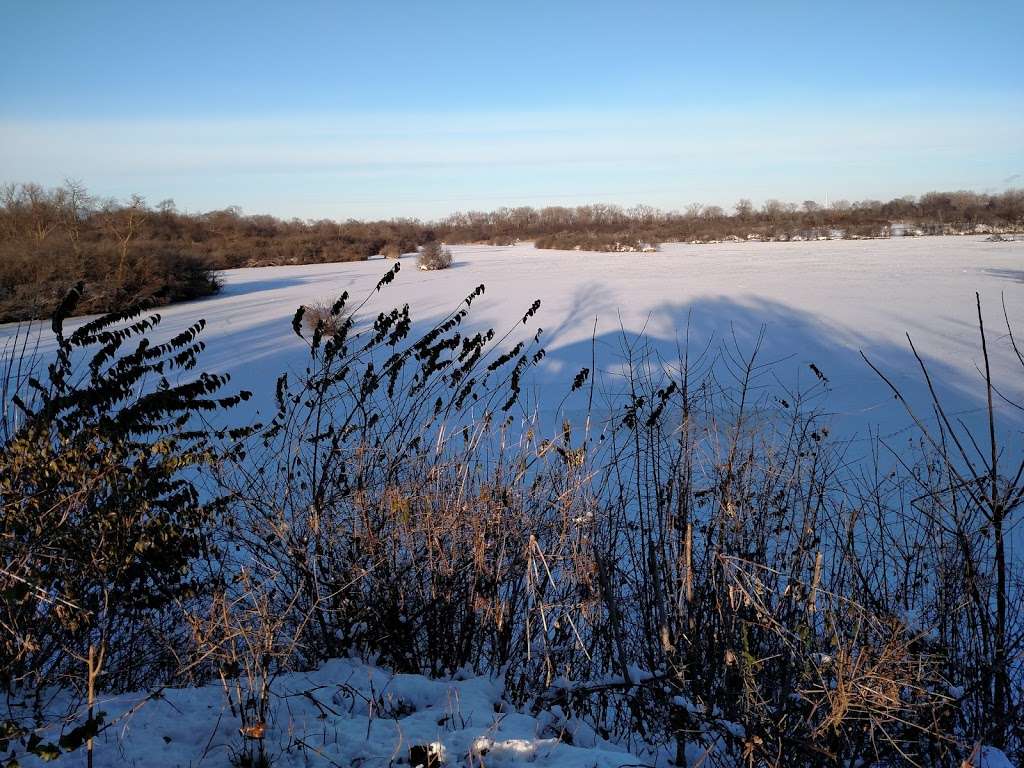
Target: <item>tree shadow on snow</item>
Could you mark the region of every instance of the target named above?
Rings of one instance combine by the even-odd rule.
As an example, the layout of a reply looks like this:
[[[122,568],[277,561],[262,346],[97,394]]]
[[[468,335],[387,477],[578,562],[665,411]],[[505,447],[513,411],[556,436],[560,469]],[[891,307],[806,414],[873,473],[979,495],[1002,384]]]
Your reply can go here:
[[[887,384],[864,362],[861,351],[903,394],[923,422],[935,423],[927,382],[909,346],[860,335],[855,330],[825,324],[816,316],[777,302],[716,297],[685,303],[663,303],[652,309],[642,333],[608,325],[616,319],[598,315],[598,333],[587,339],[562,340],[569,328],[566,322],[541,337],[548,355],[532,376],[531,402],[542,409],[560,400],[578,370],[596,365],[598,376],[596,386],[610,403],[629,394],[625,370],[646,361],[678,375],[685,360],[693,382],[710,375],[724,387],[738,388],[747,362],[753,358],[752,382],[755,397],[766,403],[794,402],[799,396],[824,415],[845,438],[861,442],[875,432],[892,440],[909,439],[916,434],[912,421]],[[974,431],[985,427],[985,392],[983,378],[971,366],[955,367],[930,358],[928,349],[919,348],[944,408]],[[1023,403],[1019,370],[995,370],[1005,394]],[[1024,424],[1021,410],[997,401],[997,411],[1004,428],[1018,432]],[[585,411],[592,393],[588,390],[571,394],[563,409],[569,420]],[[592,328],[592,315],[585,315],[577,321]]]
[[[984,269],[984,274],[1014,282],[1024,283],[1024,270],[1018,270],[994,268]]]

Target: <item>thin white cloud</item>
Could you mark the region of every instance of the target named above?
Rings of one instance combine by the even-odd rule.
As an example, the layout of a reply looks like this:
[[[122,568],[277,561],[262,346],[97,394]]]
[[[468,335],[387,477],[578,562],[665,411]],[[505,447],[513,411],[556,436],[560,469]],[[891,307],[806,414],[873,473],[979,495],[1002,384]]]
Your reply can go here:
[[[331,199],[368,201],[362,206],[388,216],[388,199],[429,202],[432,216],[441,203],[438,177],[444,177],[446,201],[485,205],[506,198],[550,200],[556,188],[567,198],[599,190],[619,189],[618,196],[670,189],[682,177],[694,189],[718,189],[723,179],[734,185],[730,199],[773,182],[779,189],[764,194],[784,197],[793,187],[808,183],[800,174],[847,173],[851,167],[887,167],[887,186],[901,183],[901,166],[939,164],[979,157],[986,161],[1024,151],[1019,129],[1024,113],[1005,109],[926,114],[889,105],[843,109],[804,105],[729,111],[462,113],[313,115],[289,119],[0,121],[0,180],[102,179],[111,188],[145,181],[148,186],[174,178],[175,194],[208,201],[212,178],[226,194],[240,188],[247,199],[220,200],[256,210],[267,197],[240,180],[255,177],[291,178],[314,188],[308,214],[318,216]],[[335,187],[372,181],[371,190],[354,196]],[[413,204],[393,213],[417,213]],[[905,177],[910,184],[920,168]]]

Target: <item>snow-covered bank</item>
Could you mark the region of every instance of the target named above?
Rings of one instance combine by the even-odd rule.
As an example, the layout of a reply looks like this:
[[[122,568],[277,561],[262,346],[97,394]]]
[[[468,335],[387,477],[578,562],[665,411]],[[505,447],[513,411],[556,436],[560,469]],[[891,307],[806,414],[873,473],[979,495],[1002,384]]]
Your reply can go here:
[[[284,674],[277,679],[263,742],[272,765],[281,768],[309,768],[414,766],[409,757],[424,754],[416,746],[442,759],[438,765],[483,768],[526,765],[565,768],[656,768],[672,766],[673,745],[654,747],[637,740],[628,745],[613,744],[601,738],[590,725],[555,706],[532,715],[510,705],[499,679],[461,674],[434,680],[418,675],[396,675],[357,660],[333,660],[314,672]],[[221,686],[213,684],[200,688],[164,689],[156,695],[129,694],[103,700],[99,705],[113,724],[95,740],[94,768],[229,768],[243,745],[240,721],[229,709]],[[688,766],[725,766],[713,743],[695,741],[686,748]],[[998,750],[980,747],[963,768],[1013,768],[1009,760]],[[65,754],[51,765],[66,766],[83,764],[83,752]],[[24,766],[42,765],[37,758],[23,758]]]
[[[410,750],[418,745],[440,755],[446,765],[502,766],[523,765],[609,768],[638,763],[654,765],[658,755],[631,756],[624,747],[605,742],[588,726],[556,709],[533,716],[515,710],[507,700],[500,680],[463,675],[436,681],[419,675],[396,675],[353,660],[334,660],[315,672],[283,674],[275,683],[271,712],[263,742],[274,767],[357,766],[368,768],[410,764]],[[200,688],[163,690],[158,696],[126,695],[101,702],[108,721],[118,721],[95,741],[95,768],[122,766],[181,768],[188,766],[226,767],[242,745],[239,719],[232,714],[219,684]],[[81,752],[65,755],[56,765],[79,765],[85,758]]]

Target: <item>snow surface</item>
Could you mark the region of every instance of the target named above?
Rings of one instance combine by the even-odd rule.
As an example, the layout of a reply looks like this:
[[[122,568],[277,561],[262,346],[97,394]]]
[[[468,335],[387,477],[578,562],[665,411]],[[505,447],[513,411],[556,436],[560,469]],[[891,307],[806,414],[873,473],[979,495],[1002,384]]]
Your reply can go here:
[[[979,751],[977,759],[975,763],[976,768],[1015,768],[1007,756],[1000,750],[990,747],[982,747]]]
[[[881,240],[781,243],[665,244],[659,253],[628,254],[538,250],[527,242],[513,246],[453,246],[454,266],[444,271],[417,271],[413,257],[403,257],[401,274],[367,306],[373,313],[409,302],[414,320],[425,323],[449,312],[479,283],[488,291],[474,303],[469,328],[494,327],[500,333],[516,324],[535,298],[543,302],[534,324],[519,334],[527,339],[539,324],[547,357],[528,379],[533,398],[559,402],[579,368],[590,365],[595,350],[600,370],[615,370],[642,333],[647,348],[666,361],[678,360],[680,344],[688,340],[691,358],[709,343],[716,349],[733,345],[748,354],[764,328],[760,360],[772,363],[772,386],[793,390],[817,384],[809,364],[814,363],[828,378],[828,395],[822,404],[849,435],[866,436],[869,425],[881,428],[883,436],[897,434],[910,423],[885,386],[857,354],[861,349],[928,414],[927,392],[903,334],[911,334],[950,410],[978,410],[982,404],[981,361],[974,292],[980,292],[996,383],[1007,398],[1024,398],[1024,379],[1007,343],[1001,302],[1003,295],[1012,325],[1024,336],[1024,242],[990,243],[979,237],[933,237]],[[243,269],[224,271],[225,291],[213,298],[162,308],[164,334],[180,331],[200,317],[208,321],[201,364],[207,371],[232,373],[234,386],[256,390],[255,407],[268,406],[277,374],[304,365],[304,346],[292,333],[290,320],[298,305],[336,297],[346,289],[356,299],[366,296],[393,262],[375,258],[366,262]],[[1023,413],[996,400],[1006,419],[1019,421]],[[14,330],[0,326],[0,352]]]
[[[669,768],[671,749],[634,744],[631,751],[602,739],[589,725],[555,707],[533,717],[509,705],[500,680],[457,674],[445,680],[407,674],[395,675],[355,660],[339,659],[328,662],[315,672],[282,674],[273,684],[272,703],[263,741],[267,755],[276,768],[391,768],[410,764],[410,747],[423,746],[440,755],[444,765],[495,768],[522,766],[578,768]],[[101,700],[98,706],[112,725],[96,737],[94,748],[94,768],[155,766],[159,768],[229,768],[242,745],[241,721],[230,712],[219,684],[199,688],[163,689],[157,695],[129,694]],[[1012,768],[1012,762],[997,748],[981,747],[964,768]],[[685,752],[689,767],[717,765],[715,748],[690,743]],[[82,751],[62,755],[52,766],[83,765]],[[37,758],[22,758],[23,766],[41,766]],[[56,740],[56,733],[42,732],[42,737]]]
[[[433,680],[417,675],[394,675],[355,660],[333,660],[314,672],[283,674],[274,684],[273,704],[263,743],[273,765],[282,768],[345,766],[372,768],[409,764],[409,749],[415,745],[438,748],[447,765],[485,765],[491,768],[520,765],[607,768],[638,764],[638,757],[603,740],[581,721],[565,718],[558,709],[535,717],[515,711],[505,699],[501,682],[483,676]],[[197,767],[225,768],[242,744],[239,720],[226,708],[224,692],[218,684],[200,688],[163,690],[157,698],[127,695],[105,700],[98,706],[115,725],[97,737],[94,755],[96,768],[123,766]],[[56,765],[81,765],[85,757],[79,752],[63,756]],[[646,762],[653,765],[658,756],[652,754]],[[37,765],[31,758],[24,765]]]

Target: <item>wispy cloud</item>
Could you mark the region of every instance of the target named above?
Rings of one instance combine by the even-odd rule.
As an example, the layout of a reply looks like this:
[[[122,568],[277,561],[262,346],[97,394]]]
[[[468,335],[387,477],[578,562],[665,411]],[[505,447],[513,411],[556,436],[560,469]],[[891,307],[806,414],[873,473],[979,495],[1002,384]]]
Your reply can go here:
[[[719,111],[598,112],[338,114],[280,118],[148,120],[10,120],[0,123],[0,165],[9,179],[38,179],[51,183],[67,175],[110,187],[103,191],[123,195],[142,179],[151,188],[172,178],[237,191],[245,198],[220,201],[257,209],[273,200],[271,189],[255,195],[243,180],[252,176],[301,179],[320,202],[313,206],[296,198],[290,212],[320,216],[319,207],[330,202],[357,199],[370,215],[402,213],[438,214],[441,204],[529,197],[539,200],[570,198],[614,188],[620,196],[660,190],[656,205],[684,187],[715,190],[723,177],[736,186],[733,194],[765,189],[766,181],[777,182],[779,196],[824,182],[814,176],[831,175],[837,187],[852,167],[885,167],[888,186],[899,186],[903,167],[974,162],[983,165],[989,155],[1022,152],[1019,128],[1023,113],[976,111],[936,115],[889,108],[837,110],[805,106]],[[371,181],[386,179],[399,210],[371,210],[379,201]],[[195,206],[207,204],[205,196],[195,194]],[[396,188],[395,177],[404,177],[409,183]],[[351,195],[353,182],[361,185],[361,194]]]

